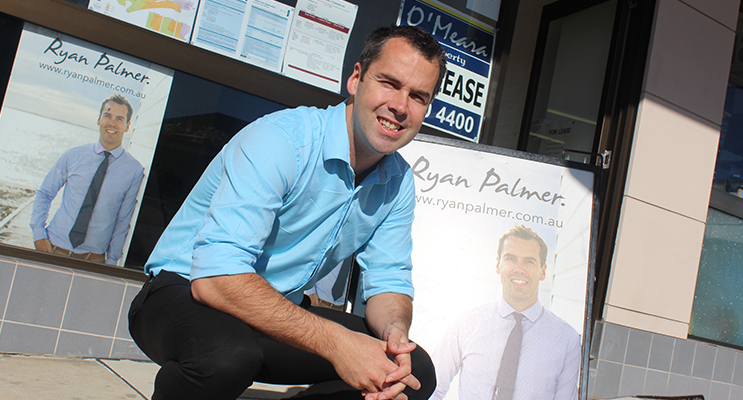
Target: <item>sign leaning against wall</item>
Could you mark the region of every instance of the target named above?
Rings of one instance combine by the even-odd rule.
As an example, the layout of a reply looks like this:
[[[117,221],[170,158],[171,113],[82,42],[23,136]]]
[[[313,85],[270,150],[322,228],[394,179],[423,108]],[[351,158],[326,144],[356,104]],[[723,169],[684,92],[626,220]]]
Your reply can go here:
[[[459,141],[421,135],[400,151],[412,168],[416,186],[416,208],[413,226],[413,278],[415,286],[414,322],[409,336],[431,353],[436,367],[438,386],[432,399],[493,399],[496,390],[505,391],[500,371],[516,369],[518,373],[511,385],[514,400],[548,399],[578,399],[588,330],[585,323],[589,310],[593,261],[591,257],[596,202],[594,196],[594,171],[588,167],[559,160]],[[514,311],[522,314],[523,339],[516,367],[508,363],[505,349],[515,325]]]

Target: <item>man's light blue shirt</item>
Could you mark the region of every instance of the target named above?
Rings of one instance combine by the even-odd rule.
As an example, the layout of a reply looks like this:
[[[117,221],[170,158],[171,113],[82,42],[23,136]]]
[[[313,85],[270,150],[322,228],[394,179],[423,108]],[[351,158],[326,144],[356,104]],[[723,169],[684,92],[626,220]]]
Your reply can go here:
[[[70,244],[69,233],[77,217],[93,177],[104,158],[105,147],[99,142],[70,148],[62,154],[45,178],[36,193],[30,223],[34,241],[48,238],[52,244],[77,253],[106,253],[106,263],[114,265],[122,255],[124,243],[130,227],[130,223],[144,171],[140,163],[120,146],[110,151],[111,155],[105,177],[93,211],[85,240],[82,244],[75,248]],[[64,185],[61,205],[47,227],[46,223],[52,202]]]
[[[413,296],[411,254],[412,249],[411,228],[415,203],[413,176],[409,166],[399,154],[386,155],[357,188],[354,184],[355,175],[350,165],[350,146],[345,116],[346,104],[342,104],[327,109],[301,108],[281,111],[261,118],[240,131],[213,160],[164,232],[145,266],[145,273],[156,274],[163,270],[175,272],[189,279],[246,273],[259,273],[278,291],[295,303],[299,303],[305,290],[310,288],[344,259],[356,253],[361,270],[361,284],[364,300],[381,293],[390,292]]]

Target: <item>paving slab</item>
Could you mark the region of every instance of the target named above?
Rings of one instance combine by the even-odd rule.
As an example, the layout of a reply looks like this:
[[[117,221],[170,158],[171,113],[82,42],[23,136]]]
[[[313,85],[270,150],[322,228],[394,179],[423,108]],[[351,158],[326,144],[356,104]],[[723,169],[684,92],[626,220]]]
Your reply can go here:
[[[154,379],[159,369],[158,365],[152,362],[125,360],[99,359],[99,361],[110,369],[115,374],[129,385],[135,390],[144,398],[149,399],[153,392],[154,388]]]
[[[154,389],[154,380],[160,366],[152,362],[125,360],[120,360],[100,359],[99,361],[111,369],[114,373],[140,393],[143,398],[149,399]],[[239,397],[240,400],[284,399],[302,391],[308,388],[310,385],[276,385],[260,383],[256,382]]]
[[[30,399],[39,400],[52,399],[56,400],[63,399],[86,400],[100,399],[113,400],[149,400],[154,388],[154,382],[159,366],[152,362],[114,359],[91,359],[74,357],[41,356],[0,353],[0,400],[21,400]],[[289,397],[308,388],[308,385],[287,386],[256,383],[243,393],[241,400],[281,399]]]
[[[127,400],[141,400],[142,396],[130,386],[97,360],[93,359],[67,358],[0,354],[0,400],[21,400],[30,399],[39,400],[52,399],[56,400],[61,399],[89,400],[96,399]]]

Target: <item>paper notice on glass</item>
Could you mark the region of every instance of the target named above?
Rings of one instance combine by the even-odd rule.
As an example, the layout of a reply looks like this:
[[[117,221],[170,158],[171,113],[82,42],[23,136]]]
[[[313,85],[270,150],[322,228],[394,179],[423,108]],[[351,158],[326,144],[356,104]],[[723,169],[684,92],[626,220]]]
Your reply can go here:
[[[253,0],[248,14],[243,37],[244,41],[240,47],[240,57],[251,63],[280,73],[282,63],[286,48],[289,30],[294,12],[293,8],[273,0]]]
[[[127,22],[184,41],[188,42],[191,36],[191,32],[199,2],[198,0],[131,0],[127,1],[123,0],[114,1],[108,0],[90,0],[88,5],[89,9]]]
[[[199,10],[197,17],[195,31],[191,43],[226,55],[233,56],[236,52],[243,20],[246,12],[248,0],[223,0],[219,1],[211,0],[204,0]]]
[[[291,28],[287,50],[283,65],[283,73],[288,76],[325,89],[340,93],[340,87],[343,62],[350,33],[352,29],[358,9],[357,5],[340,0],[297,0],[296,14]]]
[[[273,0],[203,0],[196,22],[196,26],[192,40],[194,45],[274,71],[280,72],[288,38],[288,34],[294,12],[293,8]]]

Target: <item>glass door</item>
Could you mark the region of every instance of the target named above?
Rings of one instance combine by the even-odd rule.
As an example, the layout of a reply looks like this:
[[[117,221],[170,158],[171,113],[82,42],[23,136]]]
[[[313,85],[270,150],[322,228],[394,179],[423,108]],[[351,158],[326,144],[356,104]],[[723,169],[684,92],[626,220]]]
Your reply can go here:
[[[563,0],[544,7],[525,112],[522,123],[519,149],[534,153],[586,163],[591,163],[591,155],[596,153],[599,133],[601,129],[600,108],[610,48],[617,0],[576,2]]]

